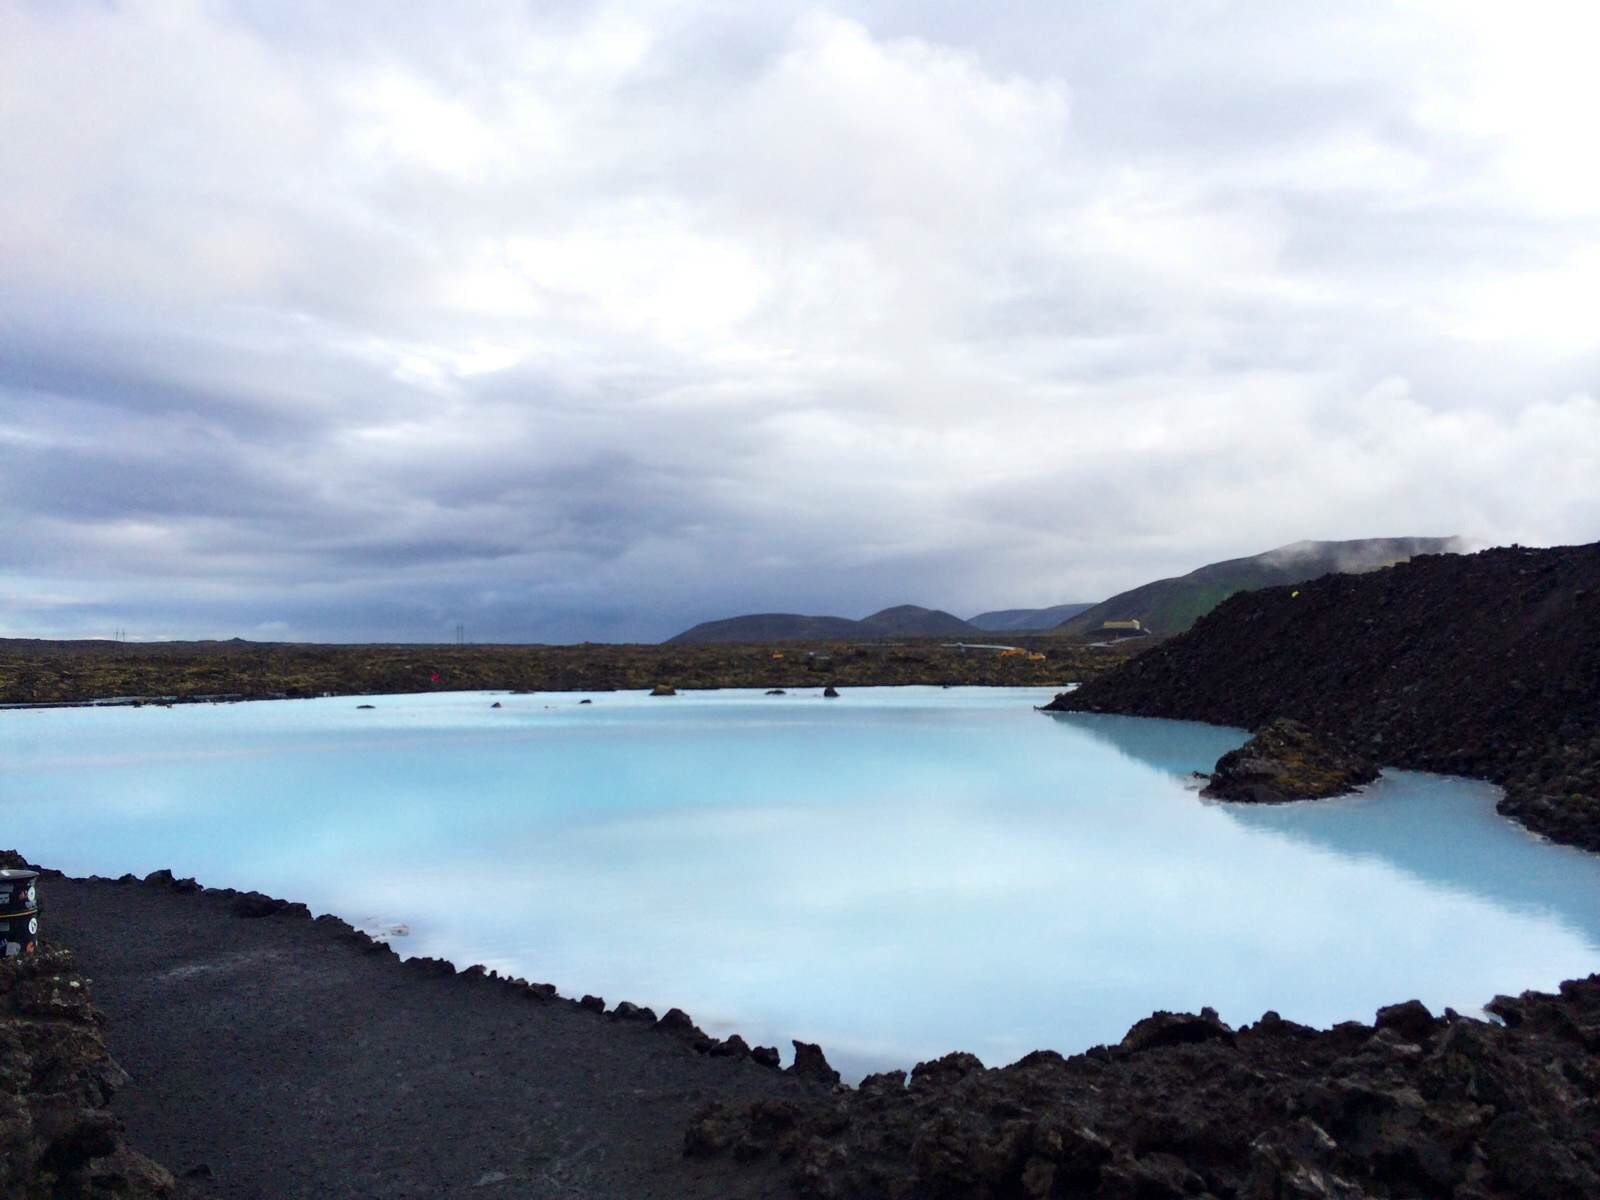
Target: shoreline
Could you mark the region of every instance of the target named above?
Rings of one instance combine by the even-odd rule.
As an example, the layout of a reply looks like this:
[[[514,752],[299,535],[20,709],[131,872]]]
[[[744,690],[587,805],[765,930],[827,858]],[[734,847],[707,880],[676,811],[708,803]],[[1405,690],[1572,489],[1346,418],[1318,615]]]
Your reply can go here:
[[[391,692],[326,692],[315,695],[297,696],[278,693],[261,695],[104,697],[44,702],[0,703],[0,712],[88,708],[171,708],[189,706],[331,699],[374,699],[432,695],[539,696],[650,694],[649,688],[591,688],[573,687],[534,689],[509,688],[429,689]],[[1039,682],[984,681],[956,683],[934,682],[853,683],[841,686],[853,690],[900,688],[1072,689],[1080,685],[1078,680],[1047,680]],[[721,685],[681,686],[675,693],[696,694],[724,691],[767,691],[767,685],[738,683]],[[791,694],[822,690],[830,684],[807,680],[775,683],[769,685]],[[1042,706],[1035,706],[1035,711],[1046,711]]]
[[[842,1086],[819,1047],[797,1042],[795,1063],[786,1068],[738,1036],[709,1039],[681,1009],[657,1015],[630,1002],[560,996],[553,987],[431,958],[405,958],[335,915],[313,918],[304,904],[153,872],[144,878],[69,877],[45,867],[41,890],[48,943],[66,935],[110,1021],[105,1040],[144,1090],[118,1107],[129,1127],[129,1144],[182,1175],[177,1196],[213,1198],[251,1195],[237,1169],[246,1160],[265,1170],[286,1146],[256,1143],[227,1111],[207,1108],[218,1086],[232,1103],[262,1104],[306,1084],[306,1065],[253,1053],[220,1078],[194,1055],[211,1053],[207,1038],[268,1036],[286,1017],[317,1063],[337,1042],[402,1013],[429,1026],[448,1010],[461,1029],[436,1037],[509,1046],[495,1030],[536,1013],[515,1040],[550,1036],[550,1044],[520,1046],[530,1063],[564,1055],[577,1074],[561,1085],[568,1104],[623,1105],[638,1088],[597,1092],[572,1039],[622,1073],[664,1070],[698,1079],[672,1108],[674,1128],[650,1130],[647,1153],[632,1141],[637,1113],[591,1135],[583,1156],[617,1156],[603,1191],[571,1190],[573,1196],[783,1195],[780,1177],[816,1196],[894,1196],[876,1183],[901,1126],[965,1144],[994,1134],[983,1114],[1049,1092],[1051,1105],[1090,1103],[1076,1094],[1088,1084],[1112,1094],[1133,1087],[1147,1104],[1190,1105],[1222,1063],[1262,1057],[1276,1064],[1277,1086],[1315,1089],[1326,1072],[1417,1070],[1448,1048],[1517,1056],[1562,1053],[1561,1044],[1588,1045],[1588,1068],[1600,1083],[1600,975],[1564,982],[1556,993],[1491,998],[1483,1007],[1499,1024],[1447,1010],[1438,1017],[1413,1001],[1381,1007],[1372,1026],[1350,1020],[1317,1030],[1267,1014],[1252,1024],[1229,1028],[1212,1013],[1158,1013],[1134,1024],[1122,1041],[1073,1053],[1038,1050],[1005,1067],[988,1068],[962,1051]],[[341,1067],[346,1077],[317,1086],[351,1090],[400,1086],[399,1098],[435,1074],[414,1053],[403,1067],[368,1047]],[[276,1138],[312,1138],[300,1155],[319,1183],[271,1193],[284,1196],[336,1193],[350,1155],[292,1122]],[[430,1139],[490,1120],[495,1102],[475,1093],[490,1078],[514,1088],[515,1072],[495,1054],[491,1077],[476,1072]],[[1109,1116],[1097,1107],[1099,1167],[1145,1171],[1135,1145],[1103,1131]],[[376,1110],[352,1099],[339,1118],[346,1133],[374,1120],[373,1138],[400,1136]],[[226,1132],[245,1141],[192,1163],[197,1144]],[[911,1162],[923,1185],[936,1185],[950,1164]],[[165,933],[144,945],[125,925],[129,914]],[[1549,1026],[1534,1045],[1520,1044],[1532,1015]],[[343,1007],[327,1007],[329,980],[340,981]],[[443,1069],[461,1050],[453,1045],[436,1047]],[[184,1032],[195,1011],[217,1025]],[[1593,1029],[1576,1043],[1555,1027]]]
[[[266,911],[276,912],[282,909],[302,910],[302,915],[311,916],[310,912],[303,903],[275,899],[257,891],[241,892],[230,886],[212,886],[202,885],[192,878],[179,878],[169,869],[163,868],[150,872],[141,878],[130,873],[117,877],[92,873],[77,875],[68,875],[53,867],[49,872],[52,878],[64,879],[70,882],[98,884],[105,883],[165,883],[185,894],[196,892],[230,898],[246,898]],[[367,922],[366,928],[380,935],[374,939],[341,914],[330,910],[317,916],[316,920],[330,920],[347,927],[357,935],[357,941],[370,942],[407,962],[414,961],[437,964],[437,969],[443,974],[446,967],[457,973],[476,972],[485,973],[491,978],[511,978],[500,976],[497,971],[439,952],[437,946],[430,947],[436,954],[405,955],[405,941],[391,942],[381,933],[382,923]],[[1548,845],[1562,844],[1522,824],[1498,809],[1498,801],[1504,794],[1504,789],[1491,781],[1465,776],[1450,776],[1435,772],[1420,772],[1447,779],[1452,778],[1483,784],[1495,792],[1495,799],[1489,802],[1495,807],[1494,821],[1507,821],[1522,834],[1530,836],[1535,841]],[[1052,1041],[1048,1044],[1049,1050],[1067,1053],[1081,1053],[1094,1049],[1095,1043],[1074,1041],[1068,1042]],[[548,997],[567,1000],[577,1004],[582,993],[575,991],[572,996],[562,996],[556,988],[548,984],[536,984]],[[1320,1021],[1307,1017],[1311,1023],[1308,1027],[1325,1031],[1332,1028],[1339,1018],[1327,1018]],[[718,1020],[712,1028],[726,1028],[737,1035],[743,1032],[737,1028],[736,1021],[725,1022]],[[1219,725],[1213,722],[1196,721],[1192,723],[1242,732],[1235,727]],[[1045,706],[1034,706],[1032,712],[1042,712],[1054,717],[1066,714],[1054,713]],[[1389,763],[1384,769],[1417,772],[1417,768],[1396,767]],[[1127,718],[1119,714],[1086,714],[1072,715],[1107,716],[1121,720]],[[457,695],[486,696],[497,694],[492,692],[457,693]],[[403,912],[389,915],[396,919],[409,920]],[[1196,802],[1209,806],[1215,802],[1196,798]],[[790,1031],[785,1030],[779,1040],[780,1046]],[[578,981],[568,980],[566,986],[577,987]],[[422,693],[426,695],[445,696],[451,693]],[[766,1031],[770,1040],[775,1031],[770,1028]],[[653,997],[659,1007],[662,997]],[[1462,1000],[1451,997],[1454,1003],[1461,1004]],[[1510,984],[1518,985],[1521,981],[1513,979]],[[269,883],[262,882],[261,886],[270,887]],[[1276,998],[1268,996],[1268,1004]],[[846,1059],[854,1057],[846,1051]],[[494,962],[495,958],[490,954],[489,961]],[[1567,846],[1569,850],[1582,848]],[[855,1068],[868,1074],[862,1067]],[[520,984],[526,981],[511,980]]]
[[[311,645],[264,643],[42,643],[0,638],[0,705],[85,704],[111,699],[155,698],[157,704],[225,697],[221,702],[260,698],[309,698],[327,695],[417,694],[446,691],[632,691],[666,685],[678,688],[931,685],[1054,686],[1095,677],[1134,654],[1130,647],[1088,647],[1052,637],[1014,639],[1045,658],[961,649],[935,639],[863,644],[826,641],[760,644],[523,646]]]

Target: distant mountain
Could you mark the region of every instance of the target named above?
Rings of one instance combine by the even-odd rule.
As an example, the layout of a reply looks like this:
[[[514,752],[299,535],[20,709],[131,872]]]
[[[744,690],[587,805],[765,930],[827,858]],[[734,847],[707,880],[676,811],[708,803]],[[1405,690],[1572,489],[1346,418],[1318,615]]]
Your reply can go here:
[[[1020,609],[998,610],[982,613],[968,619],[968,623],[986,632],[1015,632],[1048,631],[1065,621],[1092,607],[1092,603],[1071,603],[1036,609]]]
[[[971,636],[982,631],[949,613],[913,605],[903,605],[885,609],[861,620],[830,616],[811,616],[781,613],[752,614],[705,622],[666,640],[668,644],[721,642],[730,643],[839,638],[864,639],[888,637]]]
[[[1331,573],[1355,574],[1380,569],[1422,554],[1456,553],[1465,548],[1460,538],[1407,538],[1296,542],[1259,555],[1209,564],[1181,577],[1159,580],[1125,592],[1087,609],[1057,626],[1055,633],[1089,637],[1107,621],[1137,620],[1148,631],[1164,634],[1181,633],[1224,600],[1238,592],[1307,581]]]
[[[812,616],[783,613],[765,613],[738,616],[701,623],[666,640],[667,644],[727,642],[734,643],[850,637],[862,637],[863,623],[852,619],[829,616]],[[881,636],[881,631],[874,631],[871,636]]]
[[[964,636],[980,632],[976,627],[943,610],[933,610],[913,605],[902,605],[885,609],[863,619],[862,624],[877,630],[877,636],[889,635],[900,636]]]

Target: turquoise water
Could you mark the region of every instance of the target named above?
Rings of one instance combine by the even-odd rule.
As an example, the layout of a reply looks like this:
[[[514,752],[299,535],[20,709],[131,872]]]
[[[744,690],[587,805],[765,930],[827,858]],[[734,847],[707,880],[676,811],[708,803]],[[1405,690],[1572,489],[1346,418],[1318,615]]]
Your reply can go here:
[[[1321,1026],[1409,997],[1471,1011],[1496,993],[1546,986],[1600,967],[1600,858],[1542,843],[1495,815],[1488,785],[1395,771],[1356,798],[1269,808],[1228,807],[1199,799],[1188,776],[1243,739],[1241,732],[1185,723],[1034,712],[1048,689],[848,689],[840,700],[733,690],[659,699],[633,694],[448,694],[333,699],[172,708],[33,710],[0,713],[0,843],[73,874],[172,871],[297,899],[365,926],[408,925],[394,948],[554,983],[565,993],[687,1009],[705,1029],[787,1048],[790,1037],[819,1042],[848,1076],[964,1048],[995,1064],[1043,1046],[1070,1052],[1113,1039],[1152,1009],[1216,1006],[1228,1022],[1252,1021],[1266,1009]]]

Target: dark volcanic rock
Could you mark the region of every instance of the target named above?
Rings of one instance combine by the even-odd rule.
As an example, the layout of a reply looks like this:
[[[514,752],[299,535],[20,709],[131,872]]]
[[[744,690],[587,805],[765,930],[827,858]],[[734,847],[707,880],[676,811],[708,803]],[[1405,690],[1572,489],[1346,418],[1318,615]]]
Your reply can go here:
[[[1379,777],[1376,764],[1326,738],[1320,737],[1299,722],[1281,718],[1260,730],[1242,746],[1221,756],[1202,796],[1241,802],[1274,803],[1305,799],[1319,799],[1344,794]]]
[[[247,918],[261,918],[275,914],[288,907],[287,902],[258,892],[246,892],[238,895],[233,899],[231,907],[235,915]]]
[[[657,1021],[654,1027],[658,1031],[672,1035],[698,1049],[708,1049],[712,1044],[712,1039],[697,1026],[686,1012],[677,1008],[671,1008]]]
[[[1122,1055],[1130,1055],[1158,1047],[1192,1044],[1214,1040],[1219,1040],[1231,1043],[1235,1037],[1234,1031],[1221,1022],[1213,1009],[1205,1008],[1199,1016],[1161,1011],[1139,1021],[1126,1034],[1117,1049]]]
[[[48,948],[34,954],[0,960],[0,1195],[57,1199],[163,1197],[173,1195],[174,1181],[167,1171],[126,1145],[121,1124],[106,1107],[127,1076],[105,1050],[98,1014],[90,1004],[87,987],[69,951]]]
[[[1338,737],[1387,765],[1486,778],[1505,787],[1499,811],[1556,840],[1600,851],[1600,544],[1537,550],[1509,546],[1471,555],[1424,556],[1369,575],[1330,575],[1308,583],[1241,593],[1224,602],[1191,629],[1052,702],[1047,708],[1165,717],[1255,728],[1284,716]]]
[[[657,1019],[655,1013],[648,1007],[640,1006],[628,1001],[620,1001],[609,1015],[618,1020],[638,1021],[654,1024]]]
[[[1236,1197],[1240,1200],[1363,1200],[1380,1197],[1452,1197],[1463,1200],[1600,1196],[1600,976],[1563,985],[1560,994],[1501,998],[1493,1005],[1506,1027],[1458,1018],[1436,1019],[1415,1001],[1380,1010],[1376,1027],[1351,1022],[1320,1032],[1273,1016],[1234,1032],[1208,1010],[1199,1015],[1159,1013],[1136,1024],[1114,1053],[1101,1048],[1070,1058],[1042,1051],[1001,1069],[984,1069],[971,1055],[954,1054],[919,1067],[909,1089],[898,1074],[870,1077],[860,1088],[738,1108],[724,1103],[702,1109],[685,1136],[686,1154],[787,1162],[795,1189],[803,1196],[895,1200],[912,1197],[1055,1198]]]
[[[795,1049],[795,1059],[789,1071],[797,1076],[832,1085],[840,1083],[840,1076],[828,1063],[820,1047],[815,1044],[794,1040],[793,1044]]]
[[[840,694],[834,686],[828,685],[823,692],[824,698],[839,698]]]

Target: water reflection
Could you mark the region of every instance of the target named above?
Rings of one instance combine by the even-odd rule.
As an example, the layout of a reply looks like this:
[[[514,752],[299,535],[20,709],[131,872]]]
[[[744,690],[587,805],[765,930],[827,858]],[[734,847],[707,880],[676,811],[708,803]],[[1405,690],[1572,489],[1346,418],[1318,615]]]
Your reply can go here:
[[[1500,789],[1486,782],[1389,769],[1378,782],[1353,795],[1330,800],[1279,805],[1240,804],[1196,799],[1247,829],[1268,832],[1354,860],[1370,859],[1387,863],[1430,885],[1477,896],[1509,910],[1553,915],[1578,930],[1600,929],[1600,889],[1574,885],[1574,876],[1600,875],[1600,859],[1581,850],[1548,844],[1495,812]],[[1211,760],[1245,741],[1246,731],[1190,724],[1175,736],[1169,722],[1104,714],[1051,713],[1051,718],[1063,729],[1101,742],[1131,759],[1187,780],[1193,768],[1187,764],[1217,749]]]

